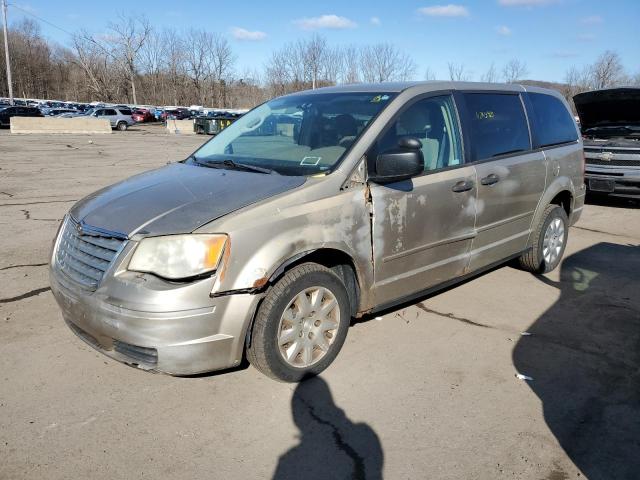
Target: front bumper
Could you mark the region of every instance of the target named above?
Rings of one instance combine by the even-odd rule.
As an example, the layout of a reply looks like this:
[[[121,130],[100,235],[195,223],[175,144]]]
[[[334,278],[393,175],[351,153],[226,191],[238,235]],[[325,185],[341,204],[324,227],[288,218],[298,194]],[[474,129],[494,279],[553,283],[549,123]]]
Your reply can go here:
[[[109,278],[94,292],[84,292],[71,288],[61,277],[63,273],[57,272],[54,264],[50,270],[50,282],[53,293],[62,311],[63,317],[74,333],[90,345],[106,355],[124,363],[144,369],[179,375],[202,373],[237,366],[242,360],[246,332],[261,296],[250,294],[236,294],[212,298],[199,296],[207,287],[207,280],[164,290],[161,297],[147,290],[145,283],[151,279],[142,280],[141,276],[132,274],[122,279]],[[133,301],[123,302],[123,291],[128,293]],[[201,298],[189,306],[185,298]],[[140,309],[145,303],[150,308]]]
[[[630,195],[640,195],[640,167],[607,166],[593,165],[589,164],[587,158],[585,177],[585,181],[590,192],[595,192],[619,194]]]

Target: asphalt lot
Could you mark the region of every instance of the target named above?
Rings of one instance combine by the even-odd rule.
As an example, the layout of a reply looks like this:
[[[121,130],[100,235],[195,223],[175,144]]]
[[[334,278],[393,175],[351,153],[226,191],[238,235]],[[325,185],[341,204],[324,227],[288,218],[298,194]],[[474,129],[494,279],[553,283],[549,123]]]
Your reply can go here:
[[[250,367],[219,374],[185,378],[151,374],[116,363],[82,343],[66,328],[48,287],[46,264],[53,236],[64,213],[82,196],[133,174],[185,157],[208,137],[165,135],[158,126],[101,136],[45,135],[16,136],[0,129],[0,479],[204,478],[219,479],[287,478],[287,473],[296,472],[298,478],[364,478],[377,472],[390,479],[594,479],[639,478],[640,467],[640,201],[600,199],[588,204],[578,225],[571,230],[562,267],[541,278],[506,266],[421,301],[354,324],[337,362],[318,379],[296,385],[273,382]],[[530,382],[516,378],[517,372],[533,377]]]

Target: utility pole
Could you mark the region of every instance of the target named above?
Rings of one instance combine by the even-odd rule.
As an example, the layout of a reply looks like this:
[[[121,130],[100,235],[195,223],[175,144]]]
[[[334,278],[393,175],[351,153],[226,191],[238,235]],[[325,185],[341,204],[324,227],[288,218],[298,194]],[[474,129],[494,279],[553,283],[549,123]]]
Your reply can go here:
[[[7,7],[6,0],[2,0],[3,21],[4,29],[4,42],[6,62],[6,68],[8,88],[9,97],[10,105],[14,105],[14,100],[13,93],[11,72],[8,39],[7,14]]]

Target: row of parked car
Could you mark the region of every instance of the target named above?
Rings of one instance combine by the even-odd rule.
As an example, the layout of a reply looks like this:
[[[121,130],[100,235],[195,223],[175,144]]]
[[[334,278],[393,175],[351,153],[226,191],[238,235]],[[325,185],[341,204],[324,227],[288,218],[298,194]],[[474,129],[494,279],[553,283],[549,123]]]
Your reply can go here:
[[[101,103],[95,103],[89,104],[73,102],[43,101],[16,99],[14,105],[10,105],[7,99],[0,99],[0,127],[8,127],[10,123],[10,118],[16,116],[69,118],[90,116],[109,119],[112,128],[124,131],[130,126],[136,123],[159,122],[165,122],[169,119],[181,120],[202,117],[206,119],[216,118],[222,115],[228,117],[237,117],[241,113],[216,110],[206,110],[198,106],[192,106],[191,108],[170,106],[166,107],[143,106],[139,107],[134,107],[122,104],[118,105],[109,105]],[[214,133],[211,128],[205,131],[200,127],[199,133]]]

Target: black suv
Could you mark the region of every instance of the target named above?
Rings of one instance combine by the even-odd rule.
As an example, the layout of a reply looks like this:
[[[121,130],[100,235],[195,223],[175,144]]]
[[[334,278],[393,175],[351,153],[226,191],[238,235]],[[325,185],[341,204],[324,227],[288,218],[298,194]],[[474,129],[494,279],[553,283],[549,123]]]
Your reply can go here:
[[[33,107],[19,106],[9,106],[2,108],[0,106],[0,126],[5,127],[10,127],[10,118],[15,116],[30,117],[42,117],[44,116],[41,111],[37,108]]]

